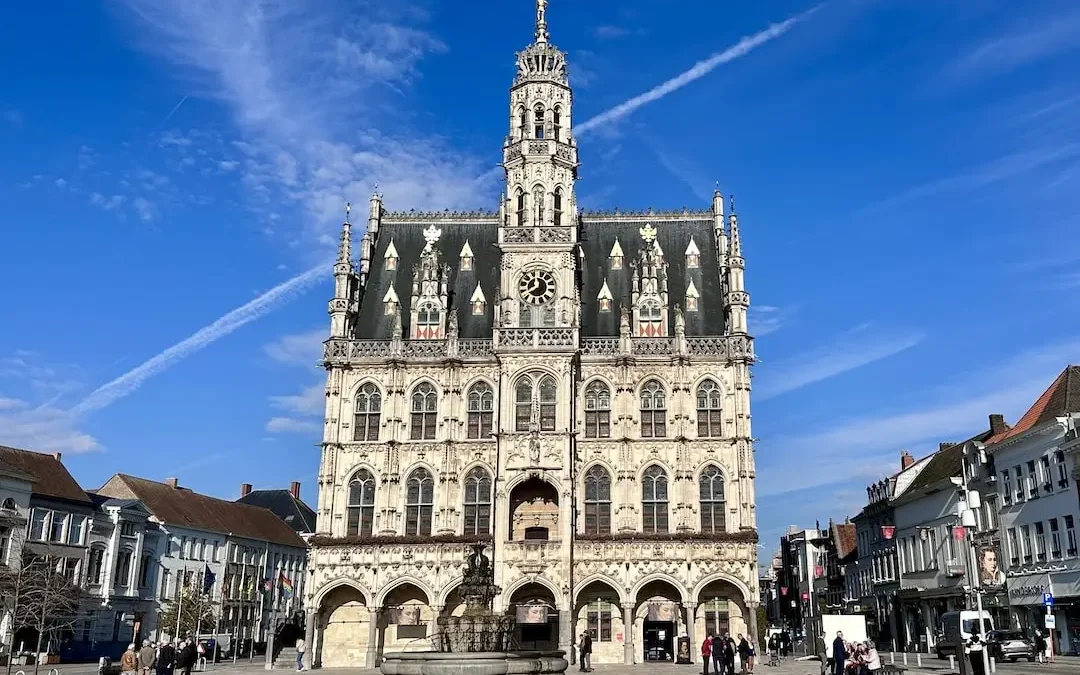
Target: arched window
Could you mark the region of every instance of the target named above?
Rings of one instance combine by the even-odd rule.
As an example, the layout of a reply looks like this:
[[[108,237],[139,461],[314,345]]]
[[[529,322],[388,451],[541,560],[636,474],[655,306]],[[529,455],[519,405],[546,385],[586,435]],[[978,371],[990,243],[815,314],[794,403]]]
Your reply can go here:
[[[3,500],[2,505],[0,505],[0,510],[11,512],[17,511],[17,507],[16,503],[14,499],[9,497]]]
[[[541,187],[537,186],[534,190],[533,195],[533,199],[535,211],[535,224],[538,226],[544,226],[544,207],[545,195]]]
[[[419,327],[439,326],[441,323],[441,312],[439,307],[433,303],[425,303],[420,306],[417,311],[417,323]]]
[[[603,467],[596,465],[589,469],[585,477],[585,534],[609,534],[611,529],[611,480],[609,474]]]
[[[141,558],[138,574],[138,588],[143,589],[149,588],[151,584],[151,574],[154,566],[152,556],[148,553],[144,553]]]
[[[668,483],[666,473],[660,466],[654,465],[644,471],[642,483],[643,533],[668,533]]]
[[[480,467],[476,467],[469,472],[465,480],[464,507],[464,535],[485,535],[491,533],[491,494],[492,484],[490,476],[487,471]]]
[[[516,203],[517,227],[526,227],[525,214],[525,193],[519,188],[517,192]]]
[[[721,408],[722,396],[720,388],[715,381],[710,379],[702,382],[697,389],[697,437],[721,437]]]
[[[533,380],[528,376],[523,376],[518,382],[515,388],[515,431],[521,432],[529,430],[532,413],[533,393]]]
[[[610,438],[610,416],[611,400],[609,388],[602,382],[598,380],[587,385],[585,396],[585,438]]]
[[[550,375],[542,378],[539,385],[540,419],[540,431],[554,431],[556,426],[555,415],[556,415],[557,387],[555,379]]]
[[[494,394],[491,386],[484,382],[479,382],[469,389],[467,400],[468,416],[467,435],[468,439],[484,439],[491,436],[493,425],[493,407]]]
[[[103,572],[104,560],[106,552],[104,548],[94,547],[90,549],[86,580],[89,585],[100,585],[103,581]]]
[[[534,137],[537,139],[544,139],[544,109],[542,105],[538,104],[534,110]]]
[[[553,137],[555,141],[561,141],[561,111],[559,107],[555,107],[552,112]]]
[[[374,383],[366,383],[359,390],[356,399],[356,409],[354,421],[354,441],[377,441],[379,437],[381,408],[381,393]]]
[[[423,468],[419,468],[412,473],[407,480],[406,493],[406,535],[431,536],[432,517],[434,482],[430,472]]]
[[[117,556],[117,561],[114,572],[114,578],[113,582],[115,586],[127,587],[129,583],[133,553],[130,549],[121,549]]]
[[[519,126],[518,130],[520,139],[525,139],[527,135],[527,128],[528,124],[527,119],[527,110],[522,106],[519,110]]]
[[[411,399],[411,413],[410,440],[430,440],[435,438],[437,403],[437,396],[434,387],[429,383],[423,382],[414,389]]]
[[[349,484],[348,493],[347,518],[347,536],[355,536],[368,537],[372,536],[373,529],[375,494],[375,480],[371,473],[361,468],[353,477]]]
[[[701,522],[701,531],[709,533],[726,532],[724,480],[718,466],[708,466],[701,474],[699,481],[699,503]]]
[[[553,223],[556,227],[562,225],[562,205],[563,195],[561,187],[556,187],[553,196]]]
[[[666,437],[666,392],[660,382],[656,380],[650,380],[642,387],[640,399],[641,425],[641,436],[648,438],[661,438]]]
[[[660,321],[662,316],[662,311],[659,303],[652,301],[645,301],[639,310],[639,316],[642,321]]]

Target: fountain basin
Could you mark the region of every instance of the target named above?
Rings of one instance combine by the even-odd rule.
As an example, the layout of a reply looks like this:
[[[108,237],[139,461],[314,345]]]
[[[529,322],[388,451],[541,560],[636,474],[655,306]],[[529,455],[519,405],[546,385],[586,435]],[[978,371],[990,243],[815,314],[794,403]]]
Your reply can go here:
[[[397,652],[384,654],[380,671],[385,675],[538,675],[565,672],[569,665],[562,651],[531,651],[452,653],[428,651],[424,652]]]

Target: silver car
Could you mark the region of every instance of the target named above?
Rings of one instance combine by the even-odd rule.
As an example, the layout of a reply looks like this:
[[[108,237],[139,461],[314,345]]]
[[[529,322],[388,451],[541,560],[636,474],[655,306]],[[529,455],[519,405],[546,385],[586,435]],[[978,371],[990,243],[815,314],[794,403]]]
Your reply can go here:
[[[1018,631],[995,630],[988,633],[987,638],[987,646],[990,655],[996,658],[999,662],[1007,659],[1012,662],[1024,658],[1030,661],[1035,661],[1035,651],[1032,641]]]

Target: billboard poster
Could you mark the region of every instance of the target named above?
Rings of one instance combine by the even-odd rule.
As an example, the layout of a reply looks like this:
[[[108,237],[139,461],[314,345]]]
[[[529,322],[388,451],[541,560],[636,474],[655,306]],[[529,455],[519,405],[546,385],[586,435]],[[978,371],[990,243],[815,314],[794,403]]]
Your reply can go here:
[[[676,622],[677,618],[675,603],[669,602],[654,602],[649,604],[647,620],[651,621]]]
[[[522,624],[545,624],[548,622],[547,611],[547,606],[543,605],[520,605],[516,607],[517,619],[517,623]]]
[[[421,621],[420,612],[421,606],[417,604],[412,605],[405,605],[392,608],[389,611],[389,623],[399,625],[420,625]]]
[[[1005,582],[1005,576],[999,565],[999,557],[996,547],[989,545],[984,545],[979,547],[977,556],[978,564],[979,582],[981,586],[1002,586]]]

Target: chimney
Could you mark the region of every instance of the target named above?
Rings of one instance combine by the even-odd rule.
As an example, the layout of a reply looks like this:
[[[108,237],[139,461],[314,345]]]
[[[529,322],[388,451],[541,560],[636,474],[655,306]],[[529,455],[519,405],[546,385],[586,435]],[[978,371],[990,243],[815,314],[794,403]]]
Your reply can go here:
[[[53,455],[54,459],[58,462],[62,462],[62,453],[58,452],[54,452]]]
[[[297,481],[292,481],[290,484],[290,493],[294,499],[300,499],[300,490],[301,484]]]
[[[178,478],[174,477],[169,477],[171,478],[167,478],[165,482],[167,486],[176,489],[178,488]]]
[[[997,435],[1006,431],[1008,427],[1005,422],[1003,414],[989,414],[989,422],[991,435]]]
[[[901,452],[901,471],[905,470],[914,464],[914,458],[907,450]]]
[[[252,489],[252,485],[248,483],[242,483],[240,487],[240,497],[242,498],[247,496],[251,493]]]
[[[956,442],[939,442],[939,452],[958,444]]]

